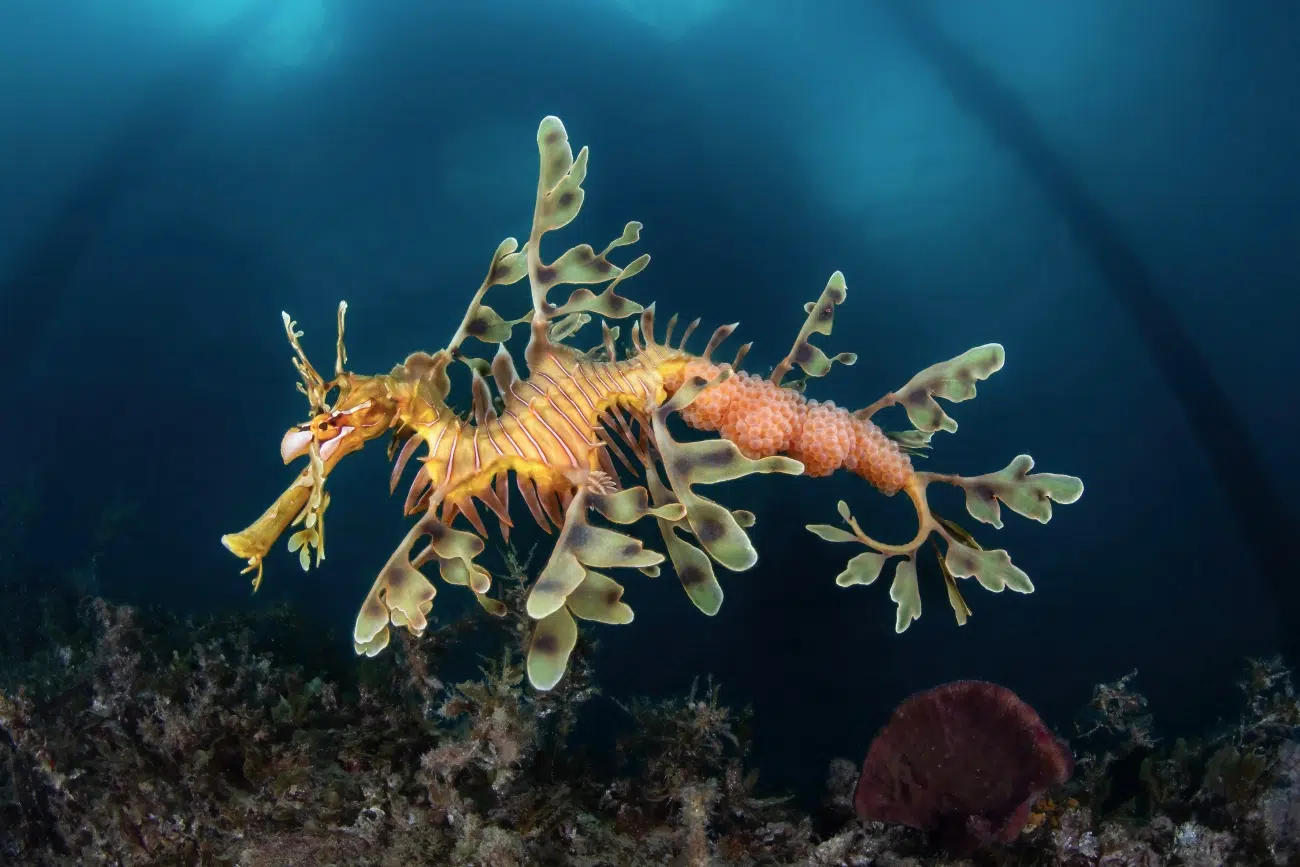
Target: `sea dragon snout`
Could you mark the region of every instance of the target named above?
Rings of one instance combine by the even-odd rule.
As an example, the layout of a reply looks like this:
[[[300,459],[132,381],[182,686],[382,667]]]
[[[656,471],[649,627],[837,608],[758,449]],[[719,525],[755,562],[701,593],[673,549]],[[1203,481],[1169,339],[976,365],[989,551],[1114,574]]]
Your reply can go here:
[[[289,429],[282,438],[280,452],[285,465],[308,454],[314,442],[319,450],[321,459],[328,464],[363,447],[366,442],[387,432],[397,415],[397,403],[392,397],[385,377],[365,377],[348,375],[344,382],[346,390],[332,409],[318,413],[308,421]]]

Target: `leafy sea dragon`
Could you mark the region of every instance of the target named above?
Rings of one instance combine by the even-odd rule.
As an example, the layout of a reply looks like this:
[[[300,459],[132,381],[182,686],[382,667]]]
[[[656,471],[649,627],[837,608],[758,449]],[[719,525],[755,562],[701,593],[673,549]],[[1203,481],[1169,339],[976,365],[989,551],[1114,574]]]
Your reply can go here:
[[[899,633],[921,614],[915,558],[928,539],[936,552],[959,624],[970,615],[956,580],[973,576],[990,591],[1031,592],[1034,586],[1003,550],[985,550],[959,526],[932,513],[926,487],[937,482],[962,487],[971,517],[1000,528],[1000,504],[1045,524],[1053,503],[1074,503],[1084,488],[1075,476],[1030,473],[1034,461],[1022,454],[999,472],[970,477],[916,471],[911,463],[937,431],[958,428],[935,399],[959,402],[975,397],[977,384],[1003,366],[1003,348],[991,343],[932,366],[871,405],[855,412],[804,397],[803,382],[784,384],[796,364],[808,378],[857,361],[851,352],[829,357],[809,339],[830,334],[836,308],[848,295],[843,275],[836,271],[814,303],[790,351],[768,378],[739,371],[749,343],[727,365],[712,358],[736,325],[719,326],[699,355],[684,348],[698,320],[673,344],[674,316],[661,341],[655,335],[654,304],[644,308],[618,293],[623,282],[646,268],[648,254],[617,267],[608,255],[639,240],[641,224],[633,222],[600,252],[580,243],[547,264],[541,255],[542,237],[571,223],[584,203],[588,148],[574,155],[561,120],[547,116],[537,131],[540,167],[531,232],[522,248],[513,237],[502,241],[448,346],[434,353],[416,352],[385,375],[361,375],[348,371],[343,329],[347,303],[340,303],[334,377],[327,381],[307,358],[289,314],[282,317],[312,417],[283,435],[280,454],[286,463],[306,457],[304,469],[266,512],[246,530],[221,538],[260,583],[267,551],[288,528],[297,527],[287,543],[306,569],[324,558],[325,480],[341,459],[391,431],[392,490],[422,448],[404,510],[418,518],[375,579],[355,622],[355,651],[374,656],[388,644],[390,625],[423,633],[436,591],[420,568],[435,562],[443,582],[468,587],[485,611],[502,616],[505,604],[490,595],[490,573],[476,561],[488,532],[476,503],[489,509],[507,538],[511,527],[509,475],[529,513],[546,532],[558,531],[555,547],[526,595],[526,613],[535,623],[526,665],[531,684],[544,691],[560,682],[577,639],[576,619],[623,625],[634,619],[619,583],[604,571],[627,567],[655,576],[666,556],[615,528],[651,517],[661,532],[667,557],[692,602],[707,615],[717,613],[724,597],[712,564],[737,572],[753,567],[758,557],[746,531],[755,517],[706,498],[695,488],[758,473],[822,476],[849,469],[889,496],[901,491],[913,502],[920,524],[906,544],[886,544],[867,536],[842,500],[838,509],[844,526],[808,525],[822,539],[864,546],[836,579],[841,586],[873,583],[896,557],[891,589]],[[482,302],[488,290],[528,280],[532,311],[509,321]],[[449,367],[459,360],[469,367],[473,407],[465,418],[449,407]],[[901,404],[915,430],[889,435],[870,420],[878,410]],[[531,331],[525,352],[528,376],[522,379],[504,345],[519,324]],[[601,344],[585,352],[565,342],[597,316],[604,331]],[[673,413],[694,429],[718,432],[718,438],[680,443],[668,430]],[[620,357],[611,320],[631,318],[631,350]],[[470,337],[498,348],[490,361],[464,354]],[[576,286],[557,306],[555,289]],[[459,515],[470,529],[452,526]]]

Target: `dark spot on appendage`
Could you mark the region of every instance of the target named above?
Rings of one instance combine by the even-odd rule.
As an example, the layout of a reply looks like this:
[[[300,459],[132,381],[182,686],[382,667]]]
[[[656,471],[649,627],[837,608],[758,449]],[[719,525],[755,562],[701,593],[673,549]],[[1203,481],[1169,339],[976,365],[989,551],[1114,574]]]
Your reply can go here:
[[[560,195],[557,202],[560,208],[568,208],[572,203],[574,199],[574,193],[571,191],[566,191]]]
[[[617,314],[623,311],[627,307],[626,300],[622,297],[611,294],[606,300],[607,308],[611,314]]]
[[[805,363],[811,361],[813,357],[813,350],[811,345],[806,341],[802,341],[796,348],[793,354],[793,360],[797,363]]]
[[[702,542],[706,544],[716,542],[723,538],[726,532],[724,525],[720,521],[712,519],[703,519],[698,521],[695,527],[697,538]]]
[[[622,589],[611,587],[604,595],[604,602],[606,606],[612,608],[621,601]]]
[[[996,499],[994,491],[989,485],[979,484],[973,487],[972,491],[977,498],[985,502],[992,502]]]
[[[563,589],[558,581],[551,579],[539,580],[534,586],[532,592],[540,596],[545,596],[556,595]]]
[[[570,527],[567,541],[567,545],[570,550],[575,550],[589,543],[592,536],[591,530],[587,525],[578,523]]]
[[[731,466],[736,460],[734,452],[730,447],[729,441],[721,440],[710,448],[698,450],[693,464],[698,467],[717,468]]]
[[[684,479],[689,477],[689,473],[695,465],[695,462],[685,457],[678,457],[672,461],[672,472],[675,477]]]
[[[633,541],[624,545],[620,552],[620,556],[629,559],[638,555],[643,549],[641,543]]]
[[[490,279],[493,283],[499,281],[505,278],[509,270],[508,266],[502,261],[500,261],[493,267]]]
[[[693,587],[707,582],[707,575],[704,569],[691,566],[680,569],[678,573],[680,582],[686,587]]]
[[[833,305],[827,305],[819,311],[818,318],[821,322],[832,320],[834,315],[834,309]]]
[[[555,268],[544,265],[538,266],[537,275],[539,282],[546,284],[553,283],[557,277],[557,272]]]
[[[532,643],[532,650],[538,653],[546,656],[555,655],[558,651],[558,642],[556,636],[546,634],[535,636]]]
[[[557,144],[562,140],[563,136],[560,130],[556,129],[547,133],[547,134],[544,138],[544,143],[552,146]]]
[[[480,317],[476,317],[467,322],[466,333],[476,337],[483,335],[488,329],[488,324],[486,320]]]
[[[614,266],[607,260],[603,258],[597,258],[593,264],[594,269],[599,273],[603,274],[607,274],[613,270]]]
[[[827,290],[827,295],[833,304],[840,304],[844,302],[846,296],[844,290],[834,289]]]

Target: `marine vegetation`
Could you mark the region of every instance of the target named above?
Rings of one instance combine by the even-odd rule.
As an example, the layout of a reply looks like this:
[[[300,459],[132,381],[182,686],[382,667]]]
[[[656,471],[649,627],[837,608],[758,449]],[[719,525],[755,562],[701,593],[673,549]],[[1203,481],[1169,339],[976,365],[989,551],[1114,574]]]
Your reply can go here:
[[[94,599],[68,606],[66,592],[39,606],[52,617],[37,621],[24,606],[0,611],[0,627],[22,634],[17,657],[0,648],[0,864],[30,867],[221,867],[440,865],[444,867],[785,867],[1250,867],[1300,864],[1300,701],[1280,660],[1251,663],[1238,722],[1203,742],[1181,738],[1166,748],[1150,730],[1143,700],[1128,681],[1098,686],[1092,709],[1100,719],[1074,742],[1081,774],[1060,787],[1065,753],[1034,713],[993,684],[948,684],[906,700],[883,726],[863,761],[832,760],[823,798],[792,799],[764,785],[749,736],[763,721],[727,706],[717,685],[625,703],[617,754],[584,748],[587,711],[601,701],[580,640],[568,676],[553,691],[534,691],[523,682],[521,635],[514,630],[527,586],[513,567],[500,580],[512,609],[504,619],[476,612],[415,637],[400,632],[394,653],[350,663],[312,619],[282,607],[186,621],[155,608],[133,609]],[[447,671],[478,630],[517,637],[476,673],[441,681],[430,671]],[[975,757],[1023,755],[1027,734],[1046,751],[1037,771]]]
[[[934,432],[958,429],[936,399],[959,403],[976,396],[976,384],[1003,367],[1003,347],[988,343],[925,369],[899,388],[857,412],[805,397],[802,382],[785,381],[796,365],[806,377],[822,377],[837,362],[853,365],[854,353],[829,356],[810,339],[831,334],[836,307],[848,297],[844,276],[835,271],[807,314],[790,351],[767,377],[740,371],[747,343],[728,365],[712,357],[737,325],[721,325],[698,354],[685,348],[698,320],[674,343],[675,316],[657,336],[654,304],[645,307],[619,294],[623,283],[647,267],[648,254],[619,267],[607,257],[640,239],[641,223],[633,222],[600,251],[580,243],[546,263],[541,248],[544,236],[568,225],[583,206],[589,150],[574,153],[561,120],[547,116],[537,131],[540,166],[531,230],[522,248],[514,237],[501,242],[448,345],[434,353],[416,352],[385,375],[362,375],[346,370],[345,303],[340,304],[334,375],[328,381],[306,357],[293,319],[283,317],[312,418],[285,433],[280,448],[285,463],[306,457],[306,466],[268,510],[248,528],[221,540],[261,582],[265,555],[286,529],[298,527],[287,542],[305,569],[324,558],[325,480],[341,459],[391,431],[392,489],[423,446],[403,508],[418,519],[381,570],[356,617],[353,639],[356,652],[374,656],[390,643],[390,625],[423,633],[436,591],[420,567],[436,562],[443,582],[468,587],[487,612],[504,615],[503,601],[491,595],[490,573],[476,561],[488,532],[477,503],[491,511],[507,539],[513,523],[509,506],[509,474],[531,516],[557,542],[525,598],[526,614],[535,622],[525,668],[532,686],[548,691],[562,679],[577,638],[576,619],[618,625],[633,620],[622,585],[603,571],[627,567],[654,576],[667,558],[696,608],[712,616],[724,600],[713,564],[738,573],[754,566],[758,556],[747,532],[754,514],[723,506],[696,488],[763,472],[823,477],[845,468],[887,495],[903,492],[915,506],[919,527],[911,542],[887,545],[866,534],[843,501],[838,508],[847,529],[815,523],[807,529],[826,540],[864,545],[836,580],[843,586],[873,583],[896,557],[891,588],[899,633],[921,614],[915,557],[934,536],[947,547],[940,560],[950,602],[961,624],[971,615],[956,579],[974,577],[990,591],[1032,592],[1033,584],[1003,550],[985,550],[959,525],[932,512],[925,491],[933,482],[959,486],[974,520],[1001,527],[1000,505],[1043,523],[1051,519],[1051,503],[1073,503],[1083,492],[1078,477],[1032,472],[1033,459],[1021,454],[1000,471],[970,477],[917,471],[910,458],[928,447]],[[532,309],[509,320],[483,302],[488,290],[526,280]],[[591,521],[593,511],[614,526],[653,518],[663,538],[665,555],[620,530]],[[452,409],[449,368],[458,361],[469,367],[473,408],[464,417]],[[505,345],[516,325],[528,328],[527,378],[521,378]],[[875,425],[877,411],[901,405],[914,430],[890,434]],[[714,439],[682,443],[668,429],[673,414],[694,430],[718,433]],[[599,318],[604,339],[585,350],[568,342],[591,320]],[[465,354],[469,338],[498,348],[490,360]],[[631,347],[620,353],[616,320],[629,318]],[[555,291],[565,285],[576,287],[562,300]]]

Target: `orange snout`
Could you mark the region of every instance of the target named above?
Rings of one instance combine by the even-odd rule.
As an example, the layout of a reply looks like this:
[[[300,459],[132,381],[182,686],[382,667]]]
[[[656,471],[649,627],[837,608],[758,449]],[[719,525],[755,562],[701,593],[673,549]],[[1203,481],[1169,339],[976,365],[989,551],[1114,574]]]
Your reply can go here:
[[[286,464],[301,456],[308,454],[312,441],[320,444],[321,458],[327,460],[342,442],[339,438],[355,429],[346,413],[324,413],[318,415],[309,422],[296,426],[285,433],[281,443],[281,457]]]
[[[286,464],[308,453],[313,441],[319,444],[321,459],[328,463],[332,458],[361,448],[366,441],[380,435],[387,429],[393,411],[390,403],[367,399],[346,410],[337,409],[317,415],[308,422],[295,426],[284,434],[281,444],[281,457]]]

